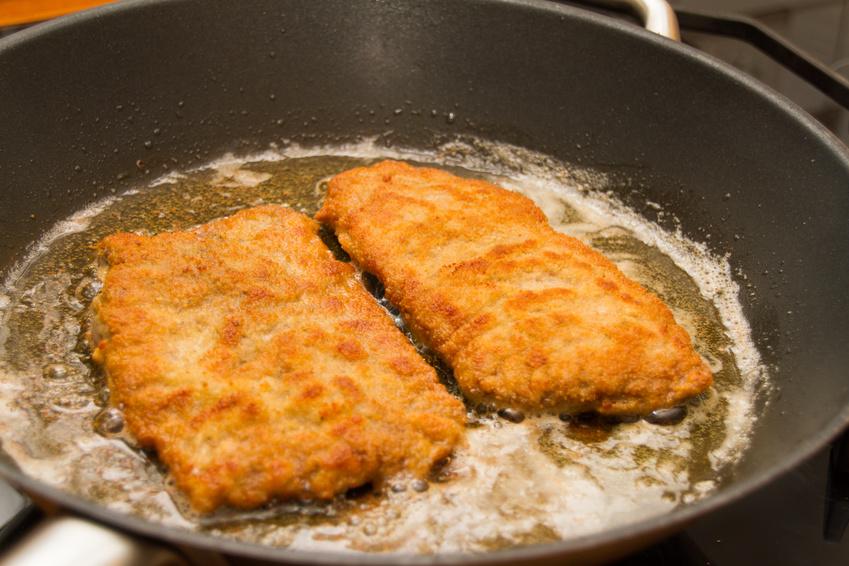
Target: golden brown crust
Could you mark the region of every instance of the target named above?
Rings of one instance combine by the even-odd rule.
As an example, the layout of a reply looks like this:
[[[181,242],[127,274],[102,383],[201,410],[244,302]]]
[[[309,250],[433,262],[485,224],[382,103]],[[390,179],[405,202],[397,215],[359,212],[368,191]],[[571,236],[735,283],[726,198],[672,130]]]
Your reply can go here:
[[[150,236],[121,233],[107,237],[98,246],[109,266],[102,293],[94,305],[103,334],[95,353],[107,372],[113,403],[123,407],[127,425],[142,446],[154,448],[196,510],[206,513],[223,504],[246,508],[259,505],[274,497],[328,499],[346,490],[406,470],[421,477],[462,439],[464,415],[461,402],[449,395],[428,366],[359,283],[351,266],[334,260],[317,235],[317,222],[279,205],[249,209],[191,230]]]
[[[528,198],[483,181],[460,178],[443,171],[387,161],[373,166],[349,170],[330,180],[328,195],[316,218],[334,227],[340,242],[353,259],[384,282],[387,298],[399,307],[411,328],[452,366],[460,388],[470,399],[531,410],[576,411],[594,410],[608,414],[643,414],[660,407],[671,406],[708,388],[713,380],[710,370],[693,348],[687,332],[676,323],[670,310],[656,297],[625,276],[609,260],[586,245],[551,228],[541,211]]]

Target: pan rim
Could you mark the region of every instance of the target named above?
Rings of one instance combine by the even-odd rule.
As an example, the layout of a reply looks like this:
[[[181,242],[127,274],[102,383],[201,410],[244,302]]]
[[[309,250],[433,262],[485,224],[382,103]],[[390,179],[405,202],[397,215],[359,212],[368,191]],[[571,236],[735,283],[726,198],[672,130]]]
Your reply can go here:
[[[298,550],[237,541],[167,526],[118,512],[30,477],[0,460],[0,475],[17,487],[55,502],[67,509],[114,528],[174,544],[256,559],[315,564],[357,564],[504,563],[586,553],[618,541],[631,541],[652,532],[672,532],[697,518],[740,499],[777,479],[810,458],[849,425],[849,404],[837,413],[829,424],[797,446],[789,456],[762,473],[736,482],[696,502],[644,520],[557,542],[514,547],[489,552],[422,555],[399,553],[380,554]],[[793,119],[841,160],[849,172],[849,151],[839,139],[792,101],[751,77],[703,52],[658,36],[628,23],[548,0],[465,0],[477,4],[496,3],[580,20],[654,45],[741,85]],[[192,0],[126,0],[59,18],[21,31],[0,40],[0,56],[67,27],[155,5]]]

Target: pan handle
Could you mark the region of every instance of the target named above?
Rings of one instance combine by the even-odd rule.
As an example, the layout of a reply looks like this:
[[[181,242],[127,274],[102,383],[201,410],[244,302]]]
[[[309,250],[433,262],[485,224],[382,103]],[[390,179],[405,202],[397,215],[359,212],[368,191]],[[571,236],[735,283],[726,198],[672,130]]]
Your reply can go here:
[[[603,7],[622,8],[628,8],[638,15],[647,30],[677,42],[681,40],[678,22],[675,12],[666,0],[585,0],[579,3],[591,4]]]
[[[95,566],[187,566],[187,561],[173,551],[157,544],[143,541],[139,539],[76,517],[60,516],[45,520],[0,559],[0,566],[68,566],[80,564]]]

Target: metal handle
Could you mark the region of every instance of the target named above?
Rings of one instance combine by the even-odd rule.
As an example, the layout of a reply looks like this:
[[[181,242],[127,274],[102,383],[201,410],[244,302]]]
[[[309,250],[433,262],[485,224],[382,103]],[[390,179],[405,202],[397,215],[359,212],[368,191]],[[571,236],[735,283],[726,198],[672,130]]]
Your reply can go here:
[[[187,562],[171,550],[153,543],[149,543],[79,518],[63,516],[44,521],[30,533],[0,560],[0,566],[68,566],[82,564],[94,566],[187,566]]]
[[[627,8],[636,13],[643,22],[644,26],[647,30],[677,42],[681,40],[677,16],[672,8],[666,0],[587,0],[586,3],[607,7],[620,8]]]

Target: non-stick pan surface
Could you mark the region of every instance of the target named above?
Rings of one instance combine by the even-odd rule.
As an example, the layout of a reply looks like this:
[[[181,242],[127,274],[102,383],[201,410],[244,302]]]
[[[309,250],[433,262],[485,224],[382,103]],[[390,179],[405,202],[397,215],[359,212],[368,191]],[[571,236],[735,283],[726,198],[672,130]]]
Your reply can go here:
[[[404,556],[340,555],[298,552],[237,543],[174,530],[109,511],[51,488],[3,464],[2,472],[17,485],[112,526],[168,541],[269,560],[362,563],[452,561],[551,563],[613,556],[643,544],[766,483],[813,453],[849,422],[849,304],[849,157],[844,147],[798,108],[754,81],[697,52],[625,25],[549,2],[491,1],[206,2],[131,1],[42,25],[0,41],[0,227],[0,263],[8,270],[32,242],[55,222],[108,192],[136,185],[164,166],[191,166],[232,150],[246,152],[285,138],[303,143],[328,143],[379,134],[386,144],[425,147],[451,136],[472,135],[526,147],[623,179],[616,188],[620,199],[651,216],[648,200],[673,213],[657,221],[730,257],[746,312],[775,387],[761,411],[749,450],[731,482],[706,500],[640,523],[558,543],[478,555]]]

